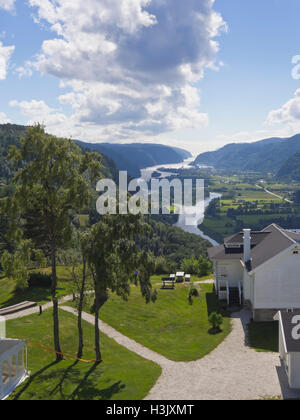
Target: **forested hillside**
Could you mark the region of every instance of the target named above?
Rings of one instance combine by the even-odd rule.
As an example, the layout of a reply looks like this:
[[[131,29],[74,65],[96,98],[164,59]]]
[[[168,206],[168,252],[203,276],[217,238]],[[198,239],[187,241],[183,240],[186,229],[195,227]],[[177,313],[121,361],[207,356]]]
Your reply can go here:
[[[20,142],[20,138],[26,135],[26,127],[24,126],[8,124],[0,125],[0,175],[2,190],[5,189],[5,186],[9,187],[9,181],[15,173],[15,170],[10,163],[7,158],[10,146],[14,145],[19,146]],[[103,176],[117,180],[118,178],[118,170],[113,160],[107,156],[102,155],[102,166],[101,171]],[[83,142],[83,149],[88,149],[85,145]],[[3,191],[1,193],[3,196]]]
[[[165,164],[180,163],[185,159],[191,157],[190,153],[182,149],[169,147],[167,146],[155,144],[103,144],[105,143],[97,144],[93,144],[80,142],[76,142],[83,147],[87,147],[91,150],[95,150],[106,155],[113,159],[119,170],[126,170],[132,177],[140,177],[140,169],[157,165]]]
[[[216,151],[204,153],[198,156],[194,163],[213,166],[218,169],[223,169],[271,172],[276,174],[287,159],[289,159],[295,152],[300,151],[300,135],[296,135],[290,138],[272,138],[252,143],[247,143],[229,144]]]
[[[277,176],[280,180],[293,181],[300,181],[300,152],[297,152],[288,159],[282,166],[278,172]]]

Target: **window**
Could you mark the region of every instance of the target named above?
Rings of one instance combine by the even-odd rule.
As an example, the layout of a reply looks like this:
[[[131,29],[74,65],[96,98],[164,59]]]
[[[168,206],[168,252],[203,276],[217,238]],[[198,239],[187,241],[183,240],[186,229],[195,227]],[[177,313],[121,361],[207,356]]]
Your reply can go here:
[[[4,361],[2,365],[2,381],[3,385],[6,385],[9,381],[10,377],[9,379],[9,365],[7,361]]]
[[[10,361],[10,368],[11,376],[12,378],[16,376],[17,374],[17,360],[16,355],[12,355],[14,356],[11,356]]]
[[[24,370],[24,351],[23,349],[19,351],[18,356],[18,371],[20,372]]]

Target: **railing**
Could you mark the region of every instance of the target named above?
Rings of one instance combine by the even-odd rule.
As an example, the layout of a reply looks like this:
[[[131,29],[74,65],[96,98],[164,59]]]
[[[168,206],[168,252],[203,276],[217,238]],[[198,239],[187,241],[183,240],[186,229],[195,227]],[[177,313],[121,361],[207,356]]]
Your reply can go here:
[[[227,303],[229,306],[230,302],[230,294],[229,285],[228,281],[226,281],[226,285],[227,299]]]
[[[241,306],[242,304],[242,291],[241,282],[238,283],[239,295],[239,300]]]

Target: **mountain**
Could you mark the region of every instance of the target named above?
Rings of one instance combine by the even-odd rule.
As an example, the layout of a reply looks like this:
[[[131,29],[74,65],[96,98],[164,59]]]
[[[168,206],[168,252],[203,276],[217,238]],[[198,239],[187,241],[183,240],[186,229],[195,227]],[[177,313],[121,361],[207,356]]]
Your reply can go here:
[[[0,179],[8,181],[15,174],[15,170],[10,163],[7,158],[8,152],[11,145],[20,146],[20,138],[26,135],[26,128],[25,126],[9,124],[0,125]],[[118,179],[118,170],[115,164],[111,158],[102,154],[102,167],[101,171],[104,177],[113,179],[117,181]]]
[[[196,159],[193,164],[215,166],[213,167],[221,169],[244,170],[255,171],[259,170],[265,172],[277,173],[285,162],[294,154],[300,150],[300,133],[290,138],[271,138],[251,143],[245,143],[229,144],[216,151],[200,154]]]
[[[183,149],[177,148],[156,144],[141,144],[137,143],[127,144],[118,144],[100,143],[94,144],[77,141],[80,146],[85,147],[91,150],[95,150],[108,156],[112,159],[120,170],[127,171],[132,177],[140,177],[140,169],[153,166],[166,164],[179,163],[192,156],[190,153]]]
[[[290,181],[294,180],[295,181],[300,181],[300,152],[297,152],[294,154],[288,159],[284,163],[279,170],[277,174],[277,177],[282,180]]]

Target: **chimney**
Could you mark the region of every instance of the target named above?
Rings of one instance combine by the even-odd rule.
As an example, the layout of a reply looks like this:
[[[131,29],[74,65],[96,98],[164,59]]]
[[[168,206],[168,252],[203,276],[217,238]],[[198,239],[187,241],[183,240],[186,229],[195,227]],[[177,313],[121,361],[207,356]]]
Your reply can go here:
[[[243,238],[244,248],[244,262],[247,263],[251,260],[251,229],[245,229],[243,230],[244,234]]]

